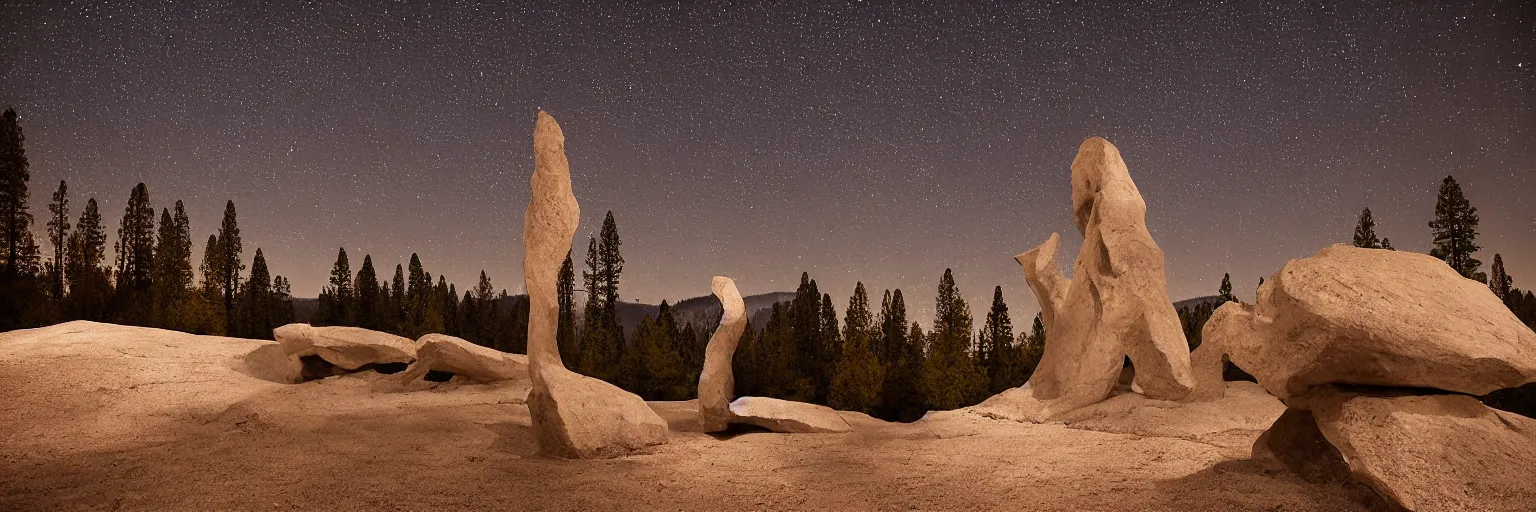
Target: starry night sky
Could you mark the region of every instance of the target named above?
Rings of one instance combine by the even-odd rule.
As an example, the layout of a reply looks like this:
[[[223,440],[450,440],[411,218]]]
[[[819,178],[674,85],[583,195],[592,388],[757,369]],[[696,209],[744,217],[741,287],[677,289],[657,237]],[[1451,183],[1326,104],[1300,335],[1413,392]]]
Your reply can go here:
[[[980,321],[994,285],[1001,285],[1021,328],[1037,308],[1013,256],[1062,231],[1062,264],[1069,266],[1081,239],[1071,224],[1069,165],[1082,138],[1103,135],[1120,148],[1148,205],[1149,228],[1167,255],[1170,293],[1175,299],[1215,293],[1223,272],[1231,272],[1238,297],[1251,297],[1256,280],[1333,242],[1348,242],[1361,207],[1373,209],[1380,233],[1401,250],[1428,251],[1436,187],[1453,174],[1480,213],[1484,268],[1499,251],[1519,288],[1536,284],[1536,14],[1521,1],[1463,6],[1378,2],[1299,6],[1298,2],[1142,3],[1089,6],[935,2],[807,7],[696,4],[613,7],[604,2],[512,7],[471,2],[366,4],[218,2],[147,7],[138,2],[68,3],[45,1],[0,7],[0,101],[20,111],[32,165],[31,209],[40,219],[59,179],[69,180],[75,217],[89,197],[97,197],[113,235],[132,186],[143,180],[157,209],[184,199],[191,214],[196,261],[228,198],[236,202],[247,255],[262,247],[274,273],[291,277],[296,297],[317,295],[340,245],[347,248],[355,269],[371,253],[383,277],[418,251],[429,271],[467,288],[483,268],[498,288],[521,292],[521,227],[532,167],[531,134],[537,109],[549,110],[563,125],[582,214],[576,260],[608,210],[615,212],[624,244],[623,298],[651,302],[708,294],[710,275],[734,276],[745,294],[792,290],[805,270],[844,307],[856,279],[872,289],[903,288],[914,318],[928,325],[938,276],[949,266]]]

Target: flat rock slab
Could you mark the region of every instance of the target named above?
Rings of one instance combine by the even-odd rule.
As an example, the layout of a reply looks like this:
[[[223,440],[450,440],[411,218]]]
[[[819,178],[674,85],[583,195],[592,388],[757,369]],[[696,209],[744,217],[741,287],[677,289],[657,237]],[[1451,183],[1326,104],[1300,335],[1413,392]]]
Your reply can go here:
[[[416,360],[416,343],[409,339],[387,333],[354,327],[342,327],[338,326],[318,327],[297,323],[282,326],[274,330],[274,336],[287,354],[295,358],[317,356],[329,363],[345,370],[356,370],[370,364],[409,363]]]
[[[728,406],[734,418],[732,422],[750,424],[781,433],[835,433],[848,432],[853,429],[844,418],[835,410],[828,407],[814,404],[763,397],[739,397]]]
[[[1311,388],[1333,384],[1430,388],[1478,396],[1536,380],[1536,334],[1515,317],[1483,283],[1463,278],[1442,261],[1422,254],[1334,245],[1309,258],[1290,261],[1259,288],[1255,305],[1228,302],[1217,310],[1203,329],[1204,344],[1196,352],[1221,351],[1281,400],[1307,393]],[[1196,353],[1202,382],[1221,369],[1217,353]]]
[[[531,411],[538,411],[532,418],[540,454],[560,458],[609,458],[625,455],[646,447],[663,444],[668,441],[668,423],[654,411],[638,396],[599,379],[583,376],[557,366],[542,368],[526,400]]]
[[[475,344],[460,338],[439,334],[427,334],[418,339],[416,353],[417,359],[398,378],[405,382],[420,380],[430,371],[447,372],[471,382],[484,383],[529,378],[527,355],[507,353]]]

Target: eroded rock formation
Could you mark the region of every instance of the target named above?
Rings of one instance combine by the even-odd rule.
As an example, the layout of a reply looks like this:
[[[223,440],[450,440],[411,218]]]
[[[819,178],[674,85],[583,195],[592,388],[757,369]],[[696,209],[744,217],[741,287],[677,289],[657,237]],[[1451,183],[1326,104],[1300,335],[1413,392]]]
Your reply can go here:
[[[1181,325],[1166,291],[1163,253],[1150,236],[1145,223],[1145,204],[1117,149],[1101,137],[1084,140],[1072,165],[1073,211],[1076,227],[1084,234],[1084,242],[1074,264],[1073,278],[1067,279],[1055,259],[1061,241],[1056,233],[1041,245],[1016,257],[1042,308],[1042,320],[1049,340],[1040,364],[1025,387],[996,397],[981,405],[995,414],[1020,420],[1041,421],[1061,413],[1101,401],[1110,394],[1122,367],[1123,358],[1129,356],[1134,364],[1136,389],[1151,399],[1178,399],[1188,394],[1194,384],[1189,367],[1189,352]]]
[[[1310,481],[1327,481],[1352,476],[1394,504],[1410,510],[1523,510],[1536,500],[1528,482],[1536,478],[1536,420],[1486,407],[1471,396],[1536,381],[1536,337],[1481,283],[1463,278],[1441,261],[1427,255],[1335,245],[1309,258],[1290,261],[1259,288],[1256,304],[1227,303],[1216,311],[1203,330],[1204,342],[1193,357],[1198,373],[1197,399],[1218,399],[1223,357],[1253,375],[1268,392],[1284,401],[1289,409],[1254,445],[1254,458],[1278,461]]]
[[[722,304],[722,315],[718,327],[712,335],[706,347],[705,358],[698,385],[698,396],[701,426],[705,432],[715,432],[725,430],[732,417],[730,403],[734,395],[734,380],[732,368],[733,356],[745,327],[746,320],[743,300],[732,279],[717,276],[712,279],[712,291]]]
[[[429,372],[446,372],[470,382],[485,383],[505,380],[524,379],[529,377],[527,356],[507,353],[478,345],[456,337],[433,333],[422,336],[417,342],[416,361],[397,377],[398,381],[408,383],[422,380]]]
[[[1269,392],[1284,400],[1320,385],[1336,384],[1427,388],[1477,395],[1536,381],[1536,334],[1521,323],[1483,283],[1463,278],[1442,261],[1423,254],[1337,245],[1323,249],[1312,257],[1290,261],[1259,288],[1255,305],[1228,302],[1217,310],[1204,327],[1202,349],[1226,354],[1234,364],[1255,376]],[[1220,372],[1220,365],[1208,365],[1204,372]]]
[[[335,326],[319,327],[296,323],[274,328],[274,336],[288,356],[295,358],[315,356],[343,370],[352,371],[371,365],[410,363],[416,359],[416,345],[414,341],[387,333],[354,327]]]
[[[733,418],[732,422],[750,424],[781,433],[833,433],[848,432],[853,429],[848,423],[836,410],[821,405],[763,397],[748,397],[740,397],[728,405]]]
[[[525,215],[524,238],[525,249],[524,276],[530,303],[528,342],[529,369],[532,382],[528,405],[540,453],[553,457],[582,458],[619,456],[641,448],[668,442],[667,423],[638,396],[606,382],[570,372],[562,363],[557,344],[558,307],[556,295],[557,274],[568,252],[579,220],[579,206],[572,192],[568,160],[565,155],[563,133],[553,117],[540,111],[534,133],[535,171],[531,179],[532,196]]]

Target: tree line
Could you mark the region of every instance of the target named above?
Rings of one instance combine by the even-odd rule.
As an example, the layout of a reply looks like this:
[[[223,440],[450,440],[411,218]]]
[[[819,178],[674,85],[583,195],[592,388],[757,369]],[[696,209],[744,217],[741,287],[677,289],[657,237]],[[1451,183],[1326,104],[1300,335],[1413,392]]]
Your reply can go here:
[[[114,262],[106,262],[107,229],[96,198],[88,198],[78,217],[72,217],[68,183],[61,180],[47,205],[46,231],[52,254],[45,262],[32,230],[34,219],[28,208],[30,174],[23,130],[15,109],[7,109],[0,119],[0,230],[5,238],[0,263],[0,330],[40,326],[77,319],[172,329],[198,334],[270,338],[272,329],[291,320],[290,285],[284,277],[270,274],[263,251],[257,247],[247,273],[234,202],[227,203],[219,230],[209,236],[199,268],[203,280],[196,282],[192,266],[192,239],[190,221],[181,200],[171,208],[161,207],[158,222],[146,184],[140,183],[131,190],[113,244]]]

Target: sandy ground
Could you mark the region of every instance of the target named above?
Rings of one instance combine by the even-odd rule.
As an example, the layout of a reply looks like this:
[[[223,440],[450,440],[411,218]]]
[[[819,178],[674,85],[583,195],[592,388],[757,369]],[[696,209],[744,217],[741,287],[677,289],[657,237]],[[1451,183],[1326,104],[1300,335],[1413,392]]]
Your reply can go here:
[[[271,342],[195,336],[158,330],[78,322],[0,335],[0,510],[407,510],[448,509],[505,510],[1193,510],[1335,511],[1377,509],[1368,491],[1356,486],[1316,485],[1246,460],[1250,445],[1283,408],[1252,385],[1233,384],[1225,401],[1185,407],[1123,394],[1075,417],[1071,424],[1028,424],[991,419],[963,411],[941,412],[914,424],[892,424],[845,412],[857,430],[847,434],[784,435],[757,431],[718,436],[696,433],[693,402],[651,403],[674,427],[670,443],[634,456],[610,460],[566,461],[535,457],[523,382],[483,385],[443,384],[429,390],[402,392],[377,373],[352,374],[299,384],[281,384],[249,376],[258,364],[241,358]]]

